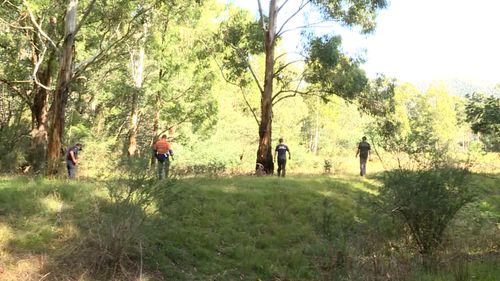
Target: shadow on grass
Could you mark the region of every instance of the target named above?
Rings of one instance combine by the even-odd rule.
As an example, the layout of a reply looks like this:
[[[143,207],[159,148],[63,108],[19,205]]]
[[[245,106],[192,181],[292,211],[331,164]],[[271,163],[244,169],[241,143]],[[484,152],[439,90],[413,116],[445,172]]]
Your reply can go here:
[[[78,235],[78,227],[74,222],[85,220],[84,211],[90,204],[90,199],[94,190],[90,185],[74,181],[54,180],[49,180],[38,178],[26,178],[17,177],[13,178],[0,178],[0,241],[2,261],[1,265],[10,269],[0,273],[0,280],[39,280],[44,274],[35,271],[46,262],[50,262],[53,256],[58,254],[61,248],[66,247],[65,243],[70,236]]]
[[[349,267],[348,247],[354,243],[366,248],[366,253],[371,253],[370,245],[383,242],[384,238],[369,231],[380,227],[378,234],[391,232],[389,224],[372,209],[379,184],[376,176],[368,178],[329,176],[307,176],[282,178],[272,177],[241,177],[224,178],[193,178],[180,180],[156,196],[155,213],[149,213],[139,232],[129,236],[115,233],[127,233],[135,220],[125,221],[121,212],[134,210],[137,206],[118,206],[106,198],[104,184],[15,178],[0,180],[0,218],[11,233],[6,241],[0,240],[0,245],[5,245],[12,265],[17,257],[32,253],[47,257],[31,280],[38,280],[48,274],[47,280],[56,280],[86,278],[90,280],[136,280],[142,270],[149,272],[150,280],[324,280],[333,277],[325,273],[341,274],[338,260],[345,256],[344,266]],[[129,265],[130,269],[106,268],[113,264]],[[119,278],[115,274],[121,271],[130,273]],[[112,240],[113,237],[129,237],[130,240]],[[147,215],[140,209],[136,209],[138,217]],[[111,240],[102,244],[104,232]],[[115,251],[125,245],[123,256]],[[495,191],[485,187],[485,195]],[[100,271],[100,275],[92,275],[91,271]],[[116,262],[116,257],[128,259]],[[116,212],[115,216],[105,217]]]

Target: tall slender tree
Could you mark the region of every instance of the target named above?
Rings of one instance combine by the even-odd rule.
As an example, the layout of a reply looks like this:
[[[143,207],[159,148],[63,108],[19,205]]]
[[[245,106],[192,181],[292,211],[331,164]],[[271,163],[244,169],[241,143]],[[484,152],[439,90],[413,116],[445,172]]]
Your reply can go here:
[[[350,98],[366,90],[367,80],[363,72],[358,68],[359,62],[345,57],[340,52],[340,37],[330,36],[314,39],[308,44],[308,58],[289,62],[285,60],[286,53],[275,54],[279,39],[287,32],[293,29],[302,29],[313,27],[314,23],[301,26],[292,25],[294,18],[301,16],[303,12],[309,8],[319,10],[322,14],[325,21],[338,22],[347,26],[359,26],[363,32],[371,32],[375,27],[375,21],[378,10],[386,7],[386,0],[312,0],[290,1],[269,0],[266,10],[262,0],[256,0],[258,8],[258,18],[256,22],[245,22],[245,18],[241,14],[236,14],[236,19],[230,19],[228,24],[222,28],[223,42],[233,50],[224,57],[225,62],[222,68],[227,70],[231,68],[225,76],[227,80],[240,87],[248,84],[249,79],[253,80],[260,93],[260,118],[256,118],[259,126],[259,142],[256,162],[264,166],[266,173],[272,173],[274,168],[272,157],[272,128],[273,106],[282,100],[300,94],[307,95],[316,94],[324,97],[333,94]],[[252,64],[253,55],[257,53],[264,53],[264,70],[261,74]],[[298,74],[290,70],[292,65],[304,61],[308,66],[303,73]],[[301,86],[305,80],[320,86],[304,91]],[[278,18],[282,14],[286,16],[282,19]]]

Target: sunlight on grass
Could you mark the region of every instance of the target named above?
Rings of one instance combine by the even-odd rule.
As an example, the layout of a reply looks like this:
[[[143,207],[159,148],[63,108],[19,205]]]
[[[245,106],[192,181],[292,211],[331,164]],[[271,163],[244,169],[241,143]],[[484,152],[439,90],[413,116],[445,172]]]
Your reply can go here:
[[[335,195],[335,193],[331,191],[318,191],[318,193],[326,197],[331,197]]]
[[[12,238],[13,235],[12,230],[10,227],[3,223],[0,223],[0,246],[7,242],[8,240]]]
[[[41,199],[41,201],[42,205],[47,213],[57,213],[61,212],[63,202],[58,198],[55,198],[52,196],[48,197],[46,197]]]
[[[230,185],[220,188],[221,191],[228,193],[232,193],[239,192],[238,187],[233,185]]]
[[[376,176],[360,177],[354,174],[336,175],[292,175],[282,179],[275,176],[196,177],[179,179],[146,210],[149,217],[141,235],[154,244],[144,246],[144,267],[153,266],[157,272],[169,280],[320,280],[325,266],[341,251],[350,258],[362,259],[364,254],[351,249],[357,240],[377,245],[372,239],[378,239],[374,233],[389,231],[388,221],[374,213],[369,204],[375,197],[381,184]],[[112,203],[104,182],[10,179],[0,178],[0,185],[0,214],[0,263],[9,273],[0,276],[0,280],[39,280],[46,272],[37,260],[57,258],[78,244],[84,249],[102,238],[86,236],[96,234],[93,229],[112,230],[106,219],[108,209],[102,207]],[[482,223],[490,223],[498,214],[497,204],[491,198],[498,193],[492,188],[494,180],[479,190],[483,201],[463,214],[466,220],[476,209],[482,212]],[[71,274],[78,280],[96,280],[86,275],[85,265],[78,265]],[[477,276],[487,276],[498,273],[491,266],[476,267]],[[483,245],[491,245],[485,240],[469,247],[484,251],[477,254],[487,254]],[[442,279],[419,279],[416,271],[416,280],[454,280],[449,276],[429,276]],[[161,280],[144,275],[142,280]],[[335,252],[329,253],[330,244],[335,246]],[[472,227],[476,224],[463,224],[462,228]],[[63,269],[60,276],[70,276]],[[46,280],[58,277],[51,275]],[[63,264],[52,263],[56,267]]]

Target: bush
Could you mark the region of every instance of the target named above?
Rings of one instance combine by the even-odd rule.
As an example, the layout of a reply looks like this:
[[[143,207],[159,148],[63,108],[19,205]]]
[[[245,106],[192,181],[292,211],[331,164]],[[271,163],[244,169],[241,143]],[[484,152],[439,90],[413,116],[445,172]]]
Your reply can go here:
[[[436,251],[442,242],[445,229],[458,211],[465,205],[472,201],[473,197],[468,184],[469,172],[465,169],[447,167],[414,171],[401,169],[387,172],[383,179],[384,185],[379,196],[387,211],[397,214],[411,235],[411,240],[415,243],[422,258],[424,267],[431,269],[434,264]]]
[[[105,185],[110,200],[101,200],[96,203],[88,226],[84,227],[88,232],[83,241],[75,250],[80,256],[86,256],[87,260],[80,260],[79,263],[84,264],[87,268],[91,268],[93,273],[100,276],[111,276],[115,274],[116,269],[122,269],[117,272],[123,275],[138,273],[141,269],[136,267],[143,258],[143,247],[147,242],[144,224],[156,211],[155,202],[168,192],[174,181],[157,181],[155,172],[148,169],[148,159],[125,158],[115,172],[118,178],[110,178],[102,181]]]
[[[0,131],[0,172],[14,172],[27,162],[27,153],[30,146],[30,140],[29,131],[27,127],[19,125],[19,126],[4,127]]]

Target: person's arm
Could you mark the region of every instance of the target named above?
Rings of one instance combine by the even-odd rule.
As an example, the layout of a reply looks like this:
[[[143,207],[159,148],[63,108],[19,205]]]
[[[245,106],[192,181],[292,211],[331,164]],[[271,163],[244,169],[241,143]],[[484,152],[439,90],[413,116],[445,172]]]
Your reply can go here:
[[[287,146],[287,150],[289,155],[289,161],[291,158],[291,153],[288,147]]]
[[[168,152],[171,157],[172,160],[174,160],[174,154],[172,149],[169,149]]]
[[[77,158],[76,160],[74,152],[75,151],[71,150],[69,152],[70,157],[72,161],[76,166],[77,163]]]
[[[360,152],[360,148],[358,147],[355,157],[357,158]]]

